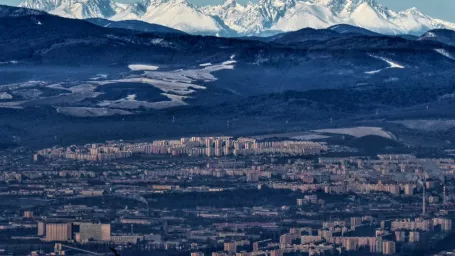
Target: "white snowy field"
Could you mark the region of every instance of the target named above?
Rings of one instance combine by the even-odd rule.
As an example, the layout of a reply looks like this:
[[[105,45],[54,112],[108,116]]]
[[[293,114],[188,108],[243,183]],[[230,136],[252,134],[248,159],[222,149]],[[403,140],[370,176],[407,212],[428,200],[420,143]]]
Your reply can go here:
[[[159,67],[157,66],[142,64],[131,64],[128,66],[130,70],[137,71],[154,71],[159,69]]]
[[[228,60],[217,64],[207,63],[199,65],[194,68],[165,71],[159,70],[159,67],[147,64],[131,64],[127,67],[132,71],[122,74],[122,78],[110,79],[108,74],[99,74],[84,81],[64,81],[60,82],[38,81],[30,81],[22,83],[6,84],[0,88],[0,101],[0,108],[23,108],[29,106],[46,105],[53,106],[60,114],[83,117],[95,117],[117,115],[130,115],[140,108],[151,109],[162,109],[188,105],[184,101],[199,90],[205,90],[207,87],[197,84],[201,82],[210,82],[218,80],[213,73],[222,70],[233,70],[235,62],[233,54]],[[122,91],[121,85],[125,85],[125,92],[138,84],[147,85],[159,89],[161,93],[168,100],[154,101],[137,99],[142,97],[140,90],[124,95],[117,99],[108,97],[103,99],[99,98],[111,84],[116,86],[114,90]],[[54,90],[54,94],[46,94],[42,92],[50,89]],[[100,86],[108,86],[100,90]],[[115,76],[117,74],[109,74]]]
[[[207,64],[202,66],[198,69],[182,69],[171,71],[160,71],[152,70],[154,66],[136,65],[133,67],[129,66],[131,69],[144,71],[143,74],[137,75],[131,75],[121,79],[98,81],[93,81],[92,84],[103,85],[117,83],[140,83],[149,84],[161,90],[167,94],[173,94],[183,96],[187,96],[195,92],[195,90],[203,90],[207,88],[197,84],[198,81],[211,82],[218,79],[211,73],[222,70],[232,70],[236,61],[231,58],[231,59],[220,64]]]
[[[139,108],[154,109],[163,109],[173,107],[184,106],[188,104],[182,100],[184,100],[186,96],[181,96],[170,94],[162,93],[162,95],[167,97],[170,100],[166,101],[152,102],[136,100],[134,95],[130,95],[126,98],[113,101],[102,101],[97,104],[99,107],[106,108],[116,109],[135,110]]]
[[[315,130],[312,132],[324,133],[335,134],[348,135],[359,138],[371,135],[378,136],[389,139],[393,139],[395,137],[391,133],[386,131],[379,127],[353,127],[351,128],[345,128],[327,129]]]

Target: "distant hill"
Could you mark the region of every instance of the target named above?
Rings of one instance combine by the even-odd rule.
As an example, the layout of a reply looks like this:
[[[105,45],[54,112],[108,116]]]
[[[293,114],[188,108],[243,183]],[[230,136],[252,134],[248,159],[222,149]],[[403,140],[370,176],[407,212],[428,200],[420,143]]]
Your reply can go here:
[[[336,38],[341,36],[341,34],[335,31],[324,29],[318,30],[310,28],[305,28],[297,31],[284,33],[271,37],[271,42],[278,43],[286,44],[295,43],[300,43],[308,41],[326,41],[330,39]]]
[[[134,30],[142,32],[153,33],[162,33],[181,34],[185,34],[184,32],[164,26],[155,24],[151,24],[146,22],[135,20],[113,21],[108,20],[100,18],[90,18],[85,20],[96,25],[108,28],[117,28]]]
[[[438,30],[433,30],[429,31],[420,37],[418,40],[425,41],[435,41],[449,45],[454,46],[455,46],[455,31],[451,30],[443,29],[436,29]]]
[[[363,28],[346,24],[338,24],[340,25],[335,25],[328,28],[330,30],[335,31],[341,34],[356,34],[368,36],[378,36],[381,34]]]

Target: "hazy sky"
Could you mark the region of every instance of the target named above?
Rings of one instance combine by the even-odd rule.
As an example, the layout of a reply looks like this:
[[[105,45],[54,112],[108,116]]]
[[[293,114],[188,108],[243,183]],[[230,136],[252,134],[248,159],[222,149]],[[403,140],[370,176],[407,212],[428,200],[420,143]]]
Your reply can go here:
[[[440,18],[449,21],[455,22],[455,0],[376,0],[379,2],[390,8],[398,11],[406,9],[412,7],[416,7],[422,10],[423,12],[436,18]],[[219,3],[224,1],[222,0],[189,0],[195,4],[201,5],[214,4]],[[5,4],[13,5],[17,5],[22,0],[0,0],[0,3]],[[117,0],[120,2],[134,2],[138,0]],[[244,3],[248,0],[238,0],[239,3]]]

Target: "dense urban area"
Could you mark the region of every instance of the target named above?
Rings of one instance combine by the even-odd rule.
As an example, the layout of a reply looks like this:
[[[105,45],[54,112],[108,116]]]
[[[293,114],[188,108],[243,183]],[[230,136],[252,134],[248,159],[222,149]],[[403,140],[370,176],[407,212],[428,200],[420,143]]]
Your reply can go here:
[[[49,148],[33,151],[20,148],[3,151],[1,155],[1,188],[0,253],[6,255],[205,255],[217,256],[232,255],[240,256],[259,255],[423,255],[428,254],[449,255],[448,252],[433,251],[435,247],[452,249],[455,189],[454,184],[455,160],[448,158],[419,158],[410,154],[390,154],[359,156],[353,151],[347,156],[335,156],[340,147],[322,142],[313,142],[294,139],[243,137],[192,137],[175,140],[160,140],[149,142],[110,141],[102,143]]]

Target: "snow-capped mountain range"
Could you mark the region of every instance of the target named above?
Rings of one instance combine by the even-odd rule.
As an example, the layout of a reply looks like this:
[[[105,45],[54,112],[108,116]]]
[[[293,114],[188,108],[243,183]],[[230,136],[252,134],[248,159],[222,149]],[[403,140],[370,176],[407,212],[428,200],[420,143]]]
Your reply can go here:
[[[80,19],[93,18],[103,18],[113,20],[138,20],[162,25],[190,33],[208,35],[229,36],[271,35],[277,33],[298,30],[306,27],[319,28],[326,28],[338,24],[348,24],[368,29],[382,34],[409,34],[420,35],[431,29],[455,29],[455,24],[427,16],[415,8],[397,12],[379,4],[374,0],[261,0],[242,5],[233,0],[227,0],[224,4],[212,6],[196,6],[185,0],[146,0],[133,4],[125,4],[119,3],[114,0],[25,0],[20,6],[44,11],[60,16]]]

